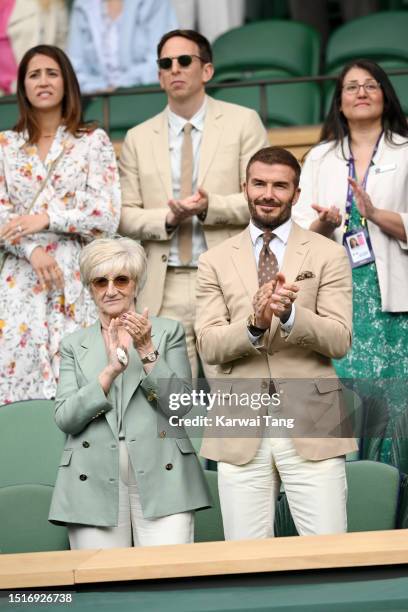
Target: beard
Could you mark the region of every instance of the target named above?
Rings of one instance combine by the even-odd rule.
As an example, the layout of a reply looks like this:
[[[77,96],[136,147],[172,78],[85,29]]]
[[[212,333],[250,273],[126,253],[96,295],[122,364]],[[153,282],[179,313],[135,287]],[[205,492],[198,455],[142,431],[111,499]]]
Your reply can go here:
[[[291,216],[292,201],[288,202],[280,202],[276,204],[271,201],[267,201],[263,199],[256,200],[248,200],[248,203],[251,220],[257,228],[264,230],[273,230],[287,221]],[[261,205],[269,206],[274,209],[279,209],[279,213],[277,215],[271,216],[266,213],[260,212],[258,208]]]

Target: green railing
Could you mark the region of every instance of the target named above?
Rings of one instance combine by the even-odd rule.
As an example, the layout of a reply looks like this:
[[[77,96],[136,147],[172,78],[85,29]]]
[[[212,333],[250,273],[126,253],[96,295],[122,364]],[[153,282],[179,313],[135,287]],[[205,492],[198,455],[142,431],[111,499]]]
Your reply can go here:
[[[259,88],[259,109],[257,109],[264,123],[267,124],[268,116],[268,88],[272,86],[308,83],[322,84],[331,82],[336,80],[336,75],[322,75],[318,76],[309,76],[301,77],[245,80],[230,82],[215,81],[208,84],[207,89],[211,92],[212,90],[242,88]],[[133,88],[119,89],[112,92],[84,95],[83,98],[85,105],[89,101],[102,100],[102,125],[109,134],[111,126],[111,113],[110,102],[113,97],[127,97],[137,95],[163,93],[159,85],[151,86],[140,86]],[[1,108],[6,105],[11,106],[16,104],[16,96],[5,96],[0,98],[0,124],[3,130],[4,128],[1,118]],[[408,69],[396,69],[386,71],[389,76],[395,76],[408,75]],[[408,115],[408,84],[407,86],[407,100],[400,100]],[[320,118],[323,116],[323,101],[324,97],[322,93],[321,100]]]

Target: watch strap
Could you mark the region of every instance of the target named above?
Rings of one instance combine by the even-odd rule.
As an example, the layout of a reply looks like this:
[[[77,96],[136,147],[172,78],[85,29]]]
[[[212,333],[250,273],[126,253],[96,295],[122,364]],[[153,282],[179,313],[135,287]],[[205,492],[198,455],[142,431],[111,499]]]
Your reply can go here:
[[[268,330],[265,328],[261,328],[256,326],[255,323],[255,314],[252,314],[248,317],[247,322],[247,328],[250,333],[254,336],[260,336],[266,332]]]

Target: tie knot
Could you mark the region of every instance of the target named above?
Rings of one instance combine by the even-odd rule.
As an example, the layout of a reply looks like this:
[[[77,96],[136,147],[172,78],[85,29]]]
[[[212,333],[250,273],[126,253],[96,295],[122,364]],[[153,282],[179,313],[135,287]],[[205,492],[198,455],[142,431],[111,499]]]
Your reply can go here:
[[[269,244],[272,239],[274,236],[274,235],[273,231],[269,230],[267,231],[266,231],[262,234],[263,242],[263,246],[265,247],[269,247]]]
[[[192,128],[193,130],[193,125],[190,123],[186,123],[184,126],[183,130],[185,135],[187,135],[191,134]]]

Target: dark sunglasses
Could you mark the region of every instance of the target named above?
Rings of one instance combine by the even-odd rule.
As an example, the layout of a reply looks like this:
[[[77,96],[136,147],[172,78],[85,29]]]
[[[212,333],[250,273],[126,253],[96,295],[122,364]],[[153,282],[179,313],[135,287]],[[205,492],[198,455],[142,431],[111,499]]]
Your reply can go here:
[[[122,289],[126,288],[129,284],[131,280],[129,276],[123,275],[119,275],[112,280],[114,286],[118,289]],[[97,290],[102,290],[107,288],[109,283],[109,279],[105,277],[97,277],[91,281],[92,286]]]
[[[171,69],[173,60],[177,60],[178,64],[182,67],[188,67],[192,62],[194,57],[203,62],[202,58],[197,55],[191,55],[183,54],[183,55],[172,57],[164,57],[157,60],[157,63],[160,69],[167,70]]]

